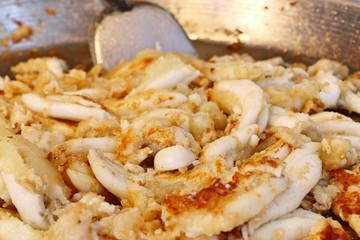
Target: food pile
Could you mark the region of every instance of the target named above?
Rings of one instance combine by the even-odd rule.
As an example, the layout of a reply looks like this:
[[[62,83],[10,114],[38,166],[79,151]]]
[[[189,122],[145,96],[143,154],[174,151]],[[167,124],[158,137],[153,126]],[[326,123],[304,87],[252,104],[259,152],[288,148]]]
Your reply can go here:
[[[290,64],[277,57],[258,62],[248,55],[215,56],[207,61],[181,54],[147,50],[140,53],[132,61],[119,63],[112,71],[105,72],[99,64],[90,70],[69,69],[63,60],[56,58],[34,58],[10,68],[14,79],[0,76],[0,205],[0,239],[157,239],[350,239],[347,228],[360,236],[360,123],[345,115],[352,112],[360,113],[360,72],[351,74],[346,66],[334,61],[323,59],[308,67],[300,63]]]

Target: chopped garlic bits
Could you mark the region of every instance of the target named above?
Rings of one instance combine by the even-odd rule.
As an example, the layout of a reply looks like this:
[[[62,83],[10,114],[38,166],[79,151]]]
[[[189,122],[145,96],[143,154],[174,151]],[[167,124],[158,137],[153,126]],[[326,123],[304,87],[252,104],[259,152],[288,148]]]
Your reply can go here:
[[[77,69],[69,70],[64,61],[57,58],[42,58],[30,59],[11,68],[14,79],[4,76],[0,80],[0,239],[135,239],[214,239],[218,238],[241,239],[267,239],[270,235],[275,239],[321,239],[326,233],[346,239],[348,235],[341,224],[346,221],[356,233],[360,235],[360,169],[360,123],[333,110],[341,109],[360,114],[360,72],[349,75],[349,69],[340,63],[324,59],[307,68],[285,63],[280,57],[258,61],[247,55],[215,56],[206,61],[177,53],[164,53],[148,50],[142,52],[131,61],[119,63],[112,71],[104,73],[99,65],[87,72]],[[325,217],[335,214],[342,222]]]

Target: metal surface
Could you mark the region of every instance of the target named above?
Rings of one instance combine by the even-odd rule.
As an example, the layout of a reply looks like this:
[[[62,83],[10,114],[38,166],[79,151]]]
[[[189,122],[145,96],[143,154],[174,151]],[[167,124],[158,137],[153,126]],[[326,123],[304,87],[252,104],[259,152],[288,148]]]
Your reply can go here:
[[[338,60],[350,66],[352,70],[360,69],[360,18],[360,2],[353,0],[300,0],[296,1],[282,0],[229,0],[225,1],[211,0],[151,0],[173,13],[190,37],[194,41],[200,56],[206,58],[214,54],[221,54],[231,52],[249,52],[260,59],[276,55],[282,55],[288,60],[300,60],[309,63],[322,57]],[[66,59],[72,67],[77,64],[89,64],[90,57],[86,40],[89,23],[104,7],[100,1],[84,0],[80,1],[60,0],[0,0],[0,39],[7,35],[17,27],[12,18],[21,21],[33,27],[34,33],[31,38],[16,44],[10,44],[9,48],[0,47],[0,73],[6,72],[11,65],[30,56],[47,55],[58,55]],[[45,9],[56,9],[56,15],[49,14]]]
[[[0,46],[0,75],[8,72],[9,67],[20,61],[24,60],[30,57],[41,56],[58,56],[67,60],[70,66],[83,65],[87,65],[91,63],[88,47],[86,41],[89,23],[98,12],[103,8],[102,1],[96,1],[84,0],[80,1],[62,0],[21,0],[17,1],[11,0],[0,0],[0,40],[12,33],[18,27],[14,20],[18,21],[30,26],[33,30],[33,34],[29,38],[15,44],[10,42],[8,47]]]
[[[163,52],[173,51],[191,54],[196,54],[196,51],[192,45],[192,43],[180,25],[169,12],[155,4],[145,3],[134,3],[131,10],[123,11],[113,7],[106,8],[101,14],[90,29],[89,42],[91,55],[94,63],[103,65],[106,70],[109,70],[116,66],[121,59],[130,60],[136,56],[141,50],[148,49],[155,49],[160,47]]]

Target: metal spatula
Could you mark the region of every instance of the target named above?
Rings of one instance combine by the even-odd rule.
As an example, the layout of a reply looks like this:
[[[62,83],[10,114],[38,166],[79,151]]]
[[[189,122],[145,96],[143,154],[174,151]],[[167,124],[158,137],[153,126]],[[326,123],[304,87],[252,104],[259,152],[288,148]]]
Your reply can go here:
[[[146,49],[153,49],[160,47],[163,52],[173,51],[191,54],[195,54],[196,51],[188,37],[180,25],[171,14],[164,9],[154,4],[142,2],[136,2],[130,5],[123,0],[107,0],[109,6],[100,15],[90,29],[89,39],[90,50],[94,64],[103,64],[106,70],[110,70],[122,59],[128,60],[134,57],[140,51]]]

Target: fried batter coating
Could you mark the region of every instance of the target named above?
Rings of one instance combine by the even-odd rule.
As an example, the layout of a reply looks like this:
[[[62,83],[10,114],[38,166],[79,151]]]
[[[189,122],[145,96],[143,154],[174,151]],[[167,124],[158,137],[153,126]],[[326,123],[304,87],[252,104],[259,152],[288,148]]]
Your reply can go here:
[[[308,67],[303,64],[289,64],[279,57],[258,61],[248,55],[214,56],[207,61],[183,54],[147,50],[138,54],[133,60],[120,62],[113,70],[106,72],[98,65],[89,70],[69,69],[64,61],[54,57],[34,58],[11,67],[14,79],[0,76],[0,239],[147,239],[151,240],[235,238],[250,239],[349,239],[340,222],[324,217],[334,213],[360,236],[360,190],[360,123],[342,114],[330,111],[340,108],[360,114],[359,73],[350,74],[347,67],[338,62],[322,59]]]

